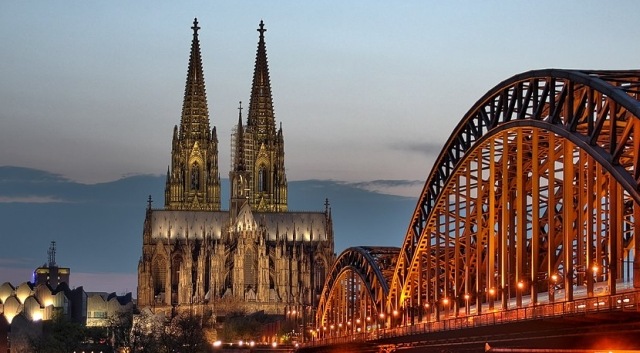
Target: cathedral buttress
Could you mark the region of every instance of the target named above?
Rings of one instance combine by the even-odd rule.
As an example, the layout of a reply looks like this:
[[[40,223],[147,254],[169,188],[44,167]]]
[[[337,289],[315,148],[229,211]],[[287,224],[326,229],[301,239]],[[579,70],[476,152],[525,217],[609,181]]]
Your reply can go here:
[[[218,141],[215,127],[210,130],[210,125],[198,32],[200,28],[196,18],[192,26],[193,34],[180,126],[174,128],[172,147],[171,165],[167,174],[165,193],[165,208],[169,210],[220,210],[220,185],[218,167]]]

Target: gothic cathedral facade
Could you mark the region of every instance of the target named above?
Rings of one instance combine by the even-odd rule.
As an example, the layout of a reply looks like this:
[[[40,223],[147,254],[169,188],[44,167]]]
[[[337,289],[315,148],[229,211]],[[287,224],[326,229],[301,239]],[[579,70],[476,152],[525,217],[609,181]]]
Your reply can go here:
[[[173,129],[171,160],[166,177],[164,209],[152,209],[150,200],[144,222],[142,254],[138,268],[138,306],[171,315],[186,309],[200,308],[221,317],[231,312],[282,314],[293,311],[310,315],[322,290],[325,278],[335,259],[331,212],[327,202],[322,212],[291,212],[287,205],[287,182],[284,159],[284,138],[281,126],[276,128],[264,35],[265,29],[262,20],[258,29],[259,37],[247,121],[243,123],[242,108],[232,135],[229,210],[221,210],[220,182],[217,131],[210,124],[198,33],[198,22],[194,19],[193,36],[180,124]]]

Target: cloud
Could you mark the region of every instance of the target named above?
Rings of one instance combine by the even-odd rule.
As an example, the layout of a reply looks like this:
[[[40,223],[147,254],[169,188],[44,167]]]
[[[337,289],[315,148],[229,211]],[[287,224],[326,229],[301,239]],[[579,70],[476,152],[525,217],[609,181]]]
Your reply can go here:
[[[69,202],[58,198],[52,196],[39,196],[35,195],[23,196],[4,196],[0,195],[0,203],[64,203]]]
[[[70,180],[61,175],[37,169],[14,166],[0,166],[0,183],[15,182],[29,182],[31,183],[46,182],[50,183],[55,182],[68,182]]]
[[[445,143],[436,141],[422,142],[415,142],[403,141],[391,144],[390,147],[395,150],[417,153],[428,156],[433,156],[435,157],[439,155]]]
[[[34,263],[34,259],[30,258],[0,258],[0,266],[4,266],[17,267],[27,266],[30,264]]]
[[[344,183],[348,185],[365,190],[382,194],[401,196],[414,198],[419,195],[424,185],[424,181],[414,180],[375,180],[371,181],[367,181],[351,183]]]

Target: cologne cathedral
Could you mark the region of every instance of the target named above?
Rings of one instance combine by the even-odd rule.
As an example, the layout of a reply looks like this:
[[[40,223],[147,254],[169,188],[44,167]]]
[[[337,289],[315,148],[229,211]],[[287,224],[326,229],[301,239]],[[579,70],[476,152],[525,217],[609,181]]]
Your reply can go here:
[[[331,214],[328,201],[321,212],[293,212],[288,209],[282,125],[276,128],[264,35],[266,30],[262,21],[258,29],[259,38],[247,118],[244,124],[241,109],[232,133],[229,210],[221,210],[221,188],[218,160],[218,141],[216,128],[210,124],[198,33],[198,22],[194,19],[193,36],[180,124],[173,129],[171,160],[167,171],[164,209],[154,209],[149,201],[144,222],[142,254],[138,270],[138,306],[169,316],[188,309],[205,310],[221,317],[231,312],[278,314],[299,313],[310,316],[335,257]]]

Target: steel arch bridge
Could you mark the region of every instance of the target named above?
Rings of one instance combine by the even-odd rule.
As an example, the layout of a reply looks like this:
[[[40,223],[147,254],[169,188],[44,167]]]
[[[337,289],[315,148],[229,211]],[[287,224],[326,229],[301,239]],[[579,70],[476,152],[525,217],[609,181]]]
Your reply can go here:
[[[422,321],[439,320],[448,313],[474,315],[497,308],[504,310],[543,302],[566,301],[591,297],[605,292],[614,296],[621,282],[640,290],[640,260],[635,255],[640,247],[634,240],[640,226],[640,71],[588,71],[547,69],[522,73],[500,83],[488,92],[466,113],[449,138],[435,163],[422,191],[390,276],[380,276],[379,261],[372,261],[364,248],[351,248],[341,255],[325,285],[316,320],[319,334],[329,326],[347,323],[362,313],[352,308],[357,301],[366,316],[375,314],[386,318],[386,327]]]
[[[338,257],[326,279],[319,303],[319,307],[323,308],[319,313],[318,321],[322,323],[321,330],[317,331],[317,335],[331,335],[335,333],[354,333],[359,332],[378,323],[380,314],[384,313],[389,291],[388,283],[391,281],[400,249],[396,247],[362,247],[349,247]]]

